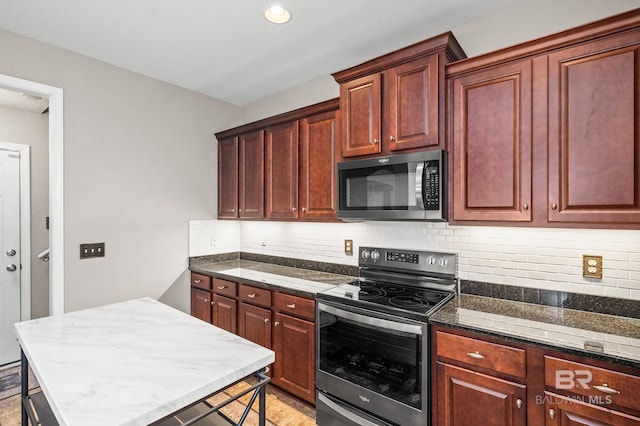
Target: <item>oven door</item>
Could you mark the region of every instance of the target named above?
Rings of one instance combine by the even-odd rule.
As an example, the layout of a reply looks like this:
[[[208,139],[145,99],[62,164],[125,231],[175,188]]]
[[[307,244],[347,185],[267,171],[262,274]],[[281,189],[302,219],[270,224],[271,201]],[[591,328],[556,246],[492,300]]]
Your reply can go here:
[[[318,300],[317,307],[317,370],[316,384],[319,392],[333,396],[335,404],[345,403],[345,408],[350,405],[395,424],[406,425],[429,425],[428,372],[427,324],[383,314],[376,313],[353,306],[322,300]]]

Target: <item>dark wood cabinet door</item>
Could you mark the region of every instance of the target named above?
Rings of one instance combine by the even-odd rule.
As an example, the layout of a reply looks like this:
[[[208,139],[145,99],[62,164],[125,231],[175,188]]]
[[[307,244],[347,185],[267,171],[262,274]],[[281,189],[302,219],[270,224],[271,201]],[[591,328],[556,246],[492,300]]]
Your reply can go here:
[[[549,55],[549,189],[548,220],[552,222],[569,222],[640,223],[640,71],[640,49],[637,32],[565,49]]]
[[[221,139],[218,143],[218,218],[238,218],[238,138]]]
[[[271,310],[241,302],[239,307],[238,326],[240,336],[262,346],[270,349],[272,348],[271,339]]]
[[[235,334],[237,333],[237,301],[230,298],[213,294],[213,325]]]
[[[544,396],[545,418],[545,426],[640,426],[640,418],[595,405],[588,404],[578,399],[565,397],[555,394],[546,391]]]
[[[450,117],[453,130],[453,221],[531,221],[532,171],[532,62],[528,60],[454,78],[451,83],[452,93],[452,112]]]
[[[437,410],[437,426],[461,426],[472,425],[495,426],[508,426],[525,425],[527,416],[526,401],[526,386],[496,378],[469,370],[438,362],[437,367],[437,390],[440,394]]]
[[[242,218],[259,219],[264,217],[264,134],[262,130],[253,132],[239,136],[239,189],[238,193],[239,201],[238,205],[239,211],[238,217]]]
[[[300,162],[298,195],[299,211],[298,218],[312,220],[332,220],[337,218],[337,199],[336,155],[338,124],[338,112],[332,111],[303,119],[300,123],[299,164]]]
[[[439,85],[438,55],[434,54],[391,69],[387,73],[388,78],[384,83],[388,84],[389,102],[389,126],[388,145],[390,151],[438,145],[440,141],[439,134],[439,113],[441,96],[439,92],[440,84]]]
[[[343,118],[342,123],[342,156],[347,157],[381,153],[381,75],[377,73],[372,75],[359,78],[340,85],[340,107]]]
[[[274,314],[273,338],[275,357],[272,379],[274,384],[310,402],[315,404],[315,323],[279,313]]]
[[[265,186],[266,198],[266,217],[270,219],[296,219],[298,215],[298,121],[267,127],[265,141],[266,160]]]
[[[211,303],[211,294],[210,292],[195,288],[191,288],[191,315],[204,321],[210,323],[212,322]]]

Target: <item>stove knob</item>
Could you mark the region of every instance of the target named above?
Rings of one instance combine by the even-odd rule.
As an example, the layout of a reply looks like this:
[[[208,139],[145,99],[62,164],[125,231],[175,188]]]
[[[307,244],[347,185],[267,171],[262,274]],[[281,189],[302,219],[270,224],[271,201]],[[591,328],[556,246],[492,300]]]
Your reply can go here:
[[[373,250],[371,254],[371,258],[373,261],[377,261],[380,257],[380,253],[376,250]]]
[[[361,257],[365,260],[366,260],[370,257],[370,253],[369,250],[365,249],[363,249],[361,253]]]
[[[436,263],[436,259],[432,256],[429,256],[427,259],[427,264],[430,265],[434,265]]]
[[[448,260],[445,258],[441,258],[439,261],[439,265],[444,268],[445,267],[448,265]]]

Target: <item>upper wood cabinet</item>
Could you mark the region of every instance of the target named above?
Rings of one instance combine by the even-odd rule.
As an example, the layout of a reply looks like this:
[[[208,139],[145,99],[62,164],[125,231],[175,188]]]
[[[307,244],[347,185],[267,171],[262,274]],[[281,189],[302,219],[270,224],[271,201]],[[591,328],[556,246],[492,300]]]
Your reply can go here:
[[[531,221],[532,174],[532,60],[527,60],[452,78],[449,82],[451,89],[452,114],[453,186],[453,220]]]
[[[452,222],[481,224],[514,223],[536,226],[591,227],[636,227],[640,222],[640,68],[640,12],[636,10],[622,15],[513,47],[449,65],[446,70],[448,89],[449,140],[451,148],[450,164],[453,172],[450,180]]]
[[[640,79],[640,30],[631,33],[565,49],[549,54],[549,193],[548,220],[554,222],[640,223]]]
[[[298,218],[305,220],[335,220],[337,216],[337,193],[336,156],[339,126],[339,112],[334,110],[304,118],[300,122],[299,147],[298,202],[299,207]]]
[[[338,114],[339,100],[334,99],[221,132],[217,133],[218,143],[218,219],[256,219],[330,221],[337,220],[336,168],[339,118]]]
[[[264,217],[264,133],[260,130],[234,137],[219,140],[218,147],[218,218],[246,218],[255,219]]]
[[[340,85],[340,103],[342,135],[341,157],[348,157],[377,154],[385,154],[399,150],[445,146],[444,129],[444,66],[449,62],[466,57],[453,36],[450,32],[380,57],[352,68],[333,74],[334,78]]]
[[[298,120],[287,123],[271,126],[266,129],[266,164],[265,185],[266,217],[270,219],[293,219],[298,218]]]

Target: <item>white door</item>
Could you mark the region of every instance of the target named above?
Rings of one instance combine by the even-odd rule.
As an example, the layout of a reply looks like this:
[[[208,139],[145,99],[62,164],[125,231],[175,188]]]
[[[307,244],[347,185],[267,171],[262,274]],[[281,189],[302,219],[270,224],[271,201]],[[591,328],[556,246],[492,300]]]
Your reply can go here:
[[[14,330],[14,323],[19,322],[21,318],[20,305],[21,276],[20,243],[20,156],[18,152],[0,150],[0,289],[0,365],[18,361],[20,357],[19,346],[17,342]]]

